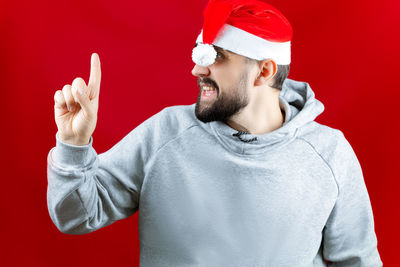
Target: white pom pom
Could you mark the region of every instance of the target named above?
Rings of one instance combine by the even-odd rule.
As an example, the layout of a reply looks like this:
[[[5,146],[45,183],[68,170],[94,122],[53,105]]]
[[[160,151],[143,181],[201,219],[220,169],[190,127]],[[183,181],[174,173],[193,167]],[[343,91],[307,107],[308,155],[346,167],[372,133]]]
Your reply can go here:
[[[192,59],[195,64],[202,66],[208,66],[214,63],[217,55],[217,53],[213,46],[208,44],[198,43],[196,47],[193,48],[192,53]]]

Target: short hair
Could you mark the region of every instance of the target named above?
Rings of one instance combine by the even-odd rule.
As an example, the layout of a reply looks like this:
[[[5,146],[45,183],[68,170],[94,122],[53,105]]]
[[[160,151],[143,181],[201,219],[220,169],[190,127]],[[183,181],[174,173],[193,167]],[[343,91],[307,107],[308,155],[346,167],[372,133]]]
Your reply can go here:
[[[280,91],[282,90],[282,87],[285,80],[288,76],[290,70],[290,66],[289,64],[287,65],[277,65],[277,71],[272,80],[273,85],[270,85],[271,87],[276,89]],[[244,56],[246,63],[259,63],[263,60],[258,60],[249,58]]]

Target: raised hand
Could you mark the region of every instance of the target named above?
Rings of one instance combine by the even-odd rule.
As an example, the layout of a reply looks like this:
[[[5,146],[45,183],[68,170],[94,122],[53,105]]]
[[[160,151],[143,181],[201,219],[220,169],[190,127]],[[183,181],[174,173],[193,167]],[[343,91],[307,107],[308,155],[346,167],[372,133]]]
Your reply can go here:
[[[63,142],[75,145],[84,145],[88,144],[91,136],[95,129],[97,121],[97,115],[99,102],[99,98],[101,75],[100,59],[97,53],[93,53],[91,57],[91,66],[89,82],[87,86],[84,80],[78,77],[73,80],[72,85],[66,84],[62,90],[57,90],[54,96],[55,106],[54,104],[55,119],[58,129],[58,133],[59,137]]]

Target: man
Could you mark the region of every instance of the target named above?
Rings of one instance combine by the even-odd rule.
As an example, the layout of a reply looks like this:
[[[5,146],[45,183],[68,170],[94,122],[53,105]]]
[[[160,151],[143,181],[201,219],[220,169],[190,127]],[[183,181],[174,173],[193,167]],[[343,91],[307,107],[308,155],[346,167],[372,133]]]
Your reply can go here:
[[[211,0],[204,11],[204,23],[192,56],[195,65],[191,73],[197,77],[200,91],[196,104],[167,107],[138,126],[107,152],[98,155],[92,146],[92,134],[96,125],[100,82],[100,62],[97,54],[92,55],[91,73],[88,85],[80,78],[55,93],[55,117],[57,125],[56,146],[48,154],[48,207],[51,218],[60,231],[71,234],[82,234],[94,231],[133,214],[139,210],[140,261],[142,266],[324,266],[330,263],[336,266],[383,266],[378,252],[372,211],[361,168],[354,152],[341,131],[313,121],[325,109],[307,83],[297,82],[286,78],[290,61],[290,44],[292,29],[288,21],[278,10],[261,1],[233,1]]]

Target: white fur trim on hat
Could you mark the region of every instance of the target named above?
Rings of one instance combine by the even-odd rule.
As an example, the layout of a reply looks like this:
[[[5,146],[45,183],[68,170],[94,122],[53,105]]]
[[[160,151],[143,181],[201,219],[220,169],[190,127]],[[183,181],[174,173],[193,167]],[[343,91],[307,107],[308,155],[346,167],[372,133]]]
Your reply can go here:
[[[288,65],[291,61],[291,41],[283,42],[271,42],[228,24],[224,24],[224,25],[214,41],[213,45],[217,46],[243,56],[258,60],[269,59],[267,58],[274,60],[279,65]],[[196,43],[203,43],[202,34],[202,30],[197,38]]]

